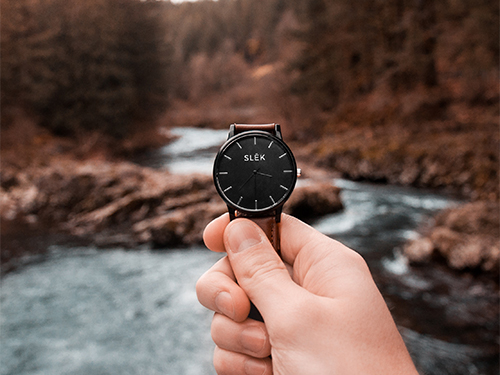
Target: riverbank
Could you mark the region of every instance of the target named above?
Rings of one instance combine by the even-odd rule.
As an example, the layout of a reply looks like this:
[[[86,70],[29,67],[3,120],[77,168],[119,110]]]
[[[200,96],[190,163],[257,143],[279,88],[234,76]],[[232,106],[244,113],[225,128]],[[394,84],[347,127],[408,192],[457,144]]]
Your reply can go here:
[[[499,162],[500,133],[498,129],[498,118],[491,118],[490,122],[476,125],[455,123],[426,123],[424,127],[414,124],[377,127],[363,126],[346,127],[339,126],[330,134],[309,143],[304,152],[309,157],[315,159],[319,165],[339,172],[346,178],[358,181],[370,181],[405,186],[438,189],[452,193],[459,194],[469,200],[479,200],[498,201],[500,197],[500,187],[498,170]]]

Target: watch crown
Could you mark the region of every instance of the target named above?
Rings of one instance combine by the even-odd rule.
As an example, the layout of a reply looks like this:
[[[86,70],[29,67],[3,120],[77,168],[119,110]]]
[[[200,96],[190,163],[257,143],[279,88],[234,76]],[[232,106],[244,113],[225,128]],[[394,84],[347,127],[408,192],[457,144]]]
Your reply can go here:
[[[297,168],[297,177],[301,177],[301,174],[302,172],[300,168]]]

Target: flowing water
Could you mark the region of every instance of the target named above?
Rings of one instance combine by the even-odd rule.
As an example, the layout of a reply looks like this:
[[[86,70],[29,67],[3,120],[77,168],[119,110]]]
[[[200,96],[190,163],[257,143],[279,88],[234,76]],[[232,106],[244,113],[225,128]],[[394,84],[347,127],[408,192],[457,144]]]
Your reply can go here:
[[[0,349],[0,375],[55,374],[133,374],[214,375],[211,359],[214,346],[210,338],[210,323],[212,314],[197,303],[194,286],[197,278],[222,256],[202,248],[151,250],[97,249],[90,247],[73,247],[56,243],[49,246],[47,253],[36,261],[7,274],[1,282]],[[423,374],[498,374],[498,322],[494,307],[498,302],[498,291],[494,283],[451,272],[444,267],[410,267],[399,254],[400,248],[407,239],[417,236],[417,229],[426,223],[435,212],[458,203],[453,199],[433,192],[411,189],[335,180],[341,189],[345,210],[319,219],[312,223],[318,230],[343,242],[364,255],[400,329],[414,359]],[[226,131],[199,129],[175,129],[178,140],[156,152],[143,156],[137,163],[171,170],[176,173],[210,173],[215,152],[226,137]]]

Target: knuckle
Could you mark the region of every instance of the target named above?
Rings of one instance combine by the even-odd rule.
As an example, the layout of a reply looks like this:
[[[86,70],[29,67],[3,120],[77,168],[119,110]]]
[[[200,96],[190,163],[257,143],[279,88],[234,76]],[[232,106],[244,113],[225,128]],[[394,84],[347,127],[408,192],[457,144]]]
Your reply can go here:
[[[354,267],[359,270],[363,271],[367,271],[368,270],[368,266],[365,259],[364,259],[362,255],[355,251],[351,250],[348,254],[348,258],[353,267]]]
[[[244,268],[246,269],[242,272],[241,277],[242,281],[251,280],[253,284],[264,282],[268,279],[273,277],[277,272],[281,272],[286,269],[283,263],[279,262],[275,259],[258,259],[250,266]]]

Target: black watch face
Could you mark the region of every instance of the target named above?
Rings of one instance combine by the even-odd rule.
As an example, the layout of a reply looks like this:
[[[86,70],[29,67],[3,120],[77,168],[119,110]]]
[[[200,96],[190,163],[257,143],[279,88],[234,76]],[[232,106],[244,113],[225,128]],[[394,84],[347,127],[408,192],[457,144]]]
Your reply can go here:
[[[245,213],[263,213],[274,209],[286,201],[294,188],[297,177],[297,170],[295,160],[290,150],[283,141],[265,132],[259,131],[251,131],[237,135],[226,142],[217,156],[214,166],[214,179],[217,190],[226,203],[238,210]]]

